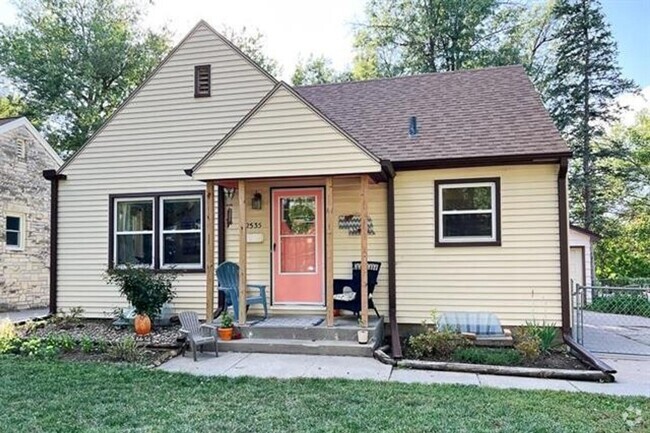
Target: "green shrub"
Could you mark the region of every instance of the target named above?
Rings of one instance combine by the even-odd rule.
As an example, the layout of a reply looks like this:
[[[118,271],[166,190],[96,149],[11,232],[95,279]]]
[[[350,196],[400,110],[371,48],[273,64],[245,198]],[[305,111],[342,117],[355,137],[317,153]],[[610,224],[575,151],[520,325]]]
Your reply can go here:
[[[454,351],[452,355],[452,359],[457,362],[462,362],[475,364],[498,365],[506,365],[511,366],[521,364],[523,357],[517,350],[500,348],[472,347],[465,348],[460,348]]]
[[[94,344],[93,340],[86,336],[84,336],[80,341],[80,347],[82,352],[86,354],[89,354],[93,352],[95,348],[95,344]]]
[[[128,337],[121,340],[109,344],[107,348],[107,353],[110,358],[115,361],[136,362],[142,358],[141,350],[136,341],[133,337]]]
[[[524,326],[513,330],[514,349],[520,353],[525,360],[532,361],[538,359],[541,354],[541,343],[539,338],[532,329]]]
[[[135,309],[136,314],[147,314],[152,320],[159,315],[163,305],[174,298],[173,283],[177,276],[177,272],[156,272],[152,269],[127,265],[125,267],[115,268],[107,270],[105,276],[107,283],[114,284],[119,287],[120,294],[126,297],[128,301]]]
[[[69,352],[75,349],[76,343],[74,339],[70,335],[66,334],[60,334],[58,335],[50,335],[44,339],[45,344],[51,345],[59,349],[64,352]]]
[[[618,293],[616,294],[601,296],[594,298],[591,304],[586,307],[588,310],[606,313],[650,317],[650,301],[645,294]]]
[[[526,322],[525,329],[525,334],[539,338],[540,351],[544,353],[549,353],[552,348],[556,345],[558,334],[558,330],[553,323],[547,325],[544,321],[540,324],[534,322]]]
[[[9,319],[5,319],[7,320],[0,321],[0,354],[4,354],[15,353],[19,349],[20,343],[15,326]]]
[[[62,312],[53,317],[50,320],[61,328],[66,329],[70,329],[78,327],[82,325],[82,321],[84,309],[81,307],[72,307],[66,312]]]
[[[20,344],[19,353],[25,356],[42,359],[47,359],[55,357],[59,353],[59,349],[54,345],[47,341],[40,338],[31,338],[23,340]]]
[[[408,356],[414,358],[418,359],[438,357],[449,357],[457,348],[467,347],[470,343],[468,339],[459,333],[445,330],[441,331],[437,331],[432,329],[429,329],[422,333],[412,336],[408,340],[407,349]]]

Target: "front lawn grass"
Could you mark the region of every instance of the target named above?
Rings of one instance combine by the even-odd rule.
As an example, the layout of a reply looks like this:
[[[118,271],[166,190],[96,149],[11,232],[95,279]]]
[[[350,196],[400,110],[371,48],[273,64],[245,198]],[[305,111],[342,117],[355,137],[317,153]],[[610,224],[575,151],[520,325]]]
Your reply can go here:
[[[101,364],[30,360],[18,357],[2,357],[0,361],[0,431],[5,432],[294,432],[546,432],[627,432],[623,416],[629,406],[640,409],[646,418],[650,412],[650,399],[623,398],[571,393],[505,390],[449,385],[444,386],[335,380],[284,380],[245,378],[206,378],[148,370],[144,368]],[[650,420],[646,419],[644,424],[631,431],[645,431]]]

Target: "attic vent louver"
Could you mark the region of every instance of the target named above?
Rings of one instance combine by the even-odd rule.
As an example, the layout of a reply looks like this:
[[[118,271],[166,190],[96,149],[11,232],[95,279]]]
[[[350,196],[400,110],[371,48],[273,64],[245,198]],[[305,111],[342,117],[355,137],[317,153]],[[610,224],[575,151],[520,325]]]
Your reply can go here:
[[[207,97],[211,96],[211,65],[199,65],[195,67],[194,82],[194,97]]]
[[[414,137],[418,135],[418,129],[417,120],[416,116],[411,116],[409,119],[409,136]]]

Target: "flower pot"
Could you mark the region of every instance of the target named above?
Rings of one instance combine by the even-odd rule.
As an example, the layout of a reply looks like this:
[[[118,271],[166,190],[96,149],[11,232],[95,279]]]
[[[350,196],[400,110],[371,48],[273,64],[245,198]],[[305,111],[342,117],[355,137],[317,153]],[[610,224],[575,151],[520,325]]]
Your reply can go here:
[[[357,332],[359,345],[360,344],[367,344],[368,342],[368,330],[358,330]]]
[[[232,339],[233,328],[231,327],[229,328],[218,328],[218,333],[219,339],[226,341],[228,341]]]
[[[148,315],[144,314],[137,314],[134,319],[134,325],[135,331],[137,335],[142,336],[148,335],[151,331],[152,327],[152,323]]]

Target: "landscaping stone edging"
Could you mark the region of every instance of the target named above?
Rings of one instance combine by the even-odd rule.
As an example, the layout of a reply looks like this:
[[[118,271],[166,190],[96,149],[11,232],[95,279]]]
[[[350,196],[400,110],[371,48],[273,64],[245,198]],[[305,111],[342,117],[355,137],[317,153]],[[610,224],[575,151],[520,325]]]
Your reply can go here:
[[[381,362],[396,367],[427,370],[461,372],[480,374],[500,375],[539,378],[556,379],[575,380],[599,382],[615,382],[614,376],[597,370],[575,370],[508,366],[486,365],[446,362],[428,361],[406,359],[400,360],[396,360],[391,357],[385,352],[386,348],[385,346],[374,351],[374,357]]]

